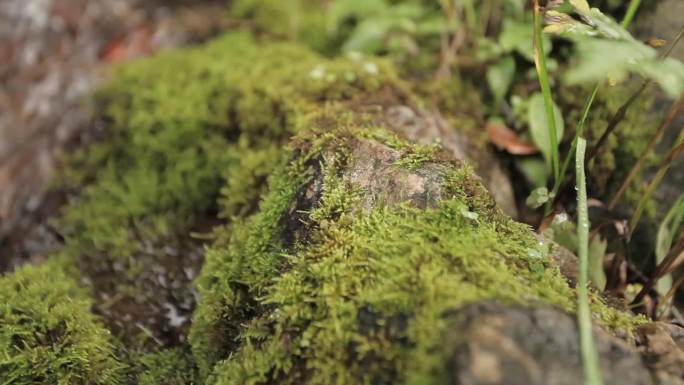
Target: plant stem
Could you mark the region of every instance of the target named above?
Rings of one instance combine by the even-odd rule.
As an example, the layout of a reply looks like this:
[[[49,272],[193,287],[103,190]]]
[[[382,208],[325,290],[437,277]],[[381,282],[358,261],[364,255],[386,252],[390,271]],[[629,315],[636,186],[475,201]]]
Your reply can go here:
[[[626,29],[627,29],[634,17],[639,6],[641,2],[641,0],[631,0],[631,1],[628,8],[626,13],[621,23],[622,27]]]
[[[539,0],[535,0],[533,13],[534,21],[534,54],[535,64],[544,101],[549,135],[551,154],[551,163],[554,179],[554,186],[559,183],[560,170],[559,167],[558,141],[556,127],[556,121],[554,113],[553,103],[546,64],[542,35],[542,21],[541,10]]]
[[[553,196],[556,197],[561,183],[567,173],[572,158],[571,154],[575,152],[577,144],[578,138],[582,136],[584,128],[584,126],[590,110],[598,93],[600,86],[599,82],[594,88],[591,94],[587,100],[584,107],[582,116],[575,133],[568,155],[564,161],[561,171],[560,177],[554,185]]]
[[[577,312],[580,336],[581,350],[585,381],[585,385],[602,385],[602,378],[597,349],[593,337],[588,295],[588,237],[589,225],[586,186],[584,166],[584,159],[586,147],[586,140],[581,137],[577,140],[576,157],[576,178],[578,190],[577,200],[578,206],[578,225],[577,229],[579,262],[579,274],[577,286],[578,302],[578,308]]]
[[[651,276],[631,303],[633,305],[640,304],[648,293],[655,285],[660,278],[670,273],[673,265],[681,254],[684,253],[684,231],[682,231],[677,242],[675,244],[671,249],[669,253],[657,267]]]

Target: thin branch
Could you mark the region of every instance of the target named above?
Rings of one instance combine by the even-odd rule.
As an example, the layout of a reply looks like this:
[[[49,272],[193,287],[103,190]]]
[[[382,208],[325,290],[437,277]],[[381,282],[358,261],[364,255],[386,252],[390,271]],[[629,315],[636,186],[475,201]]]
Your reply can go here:
[[[684,230],[680,235],[680,236],[677,242],[673,247],[668,254],[658,266],[649,279],[644,285],[641,291],[637,295],[632,302],[633,305],[641,303],[646,295],[651,291],[659,279],[669,273],[673,264],[684,251]]]

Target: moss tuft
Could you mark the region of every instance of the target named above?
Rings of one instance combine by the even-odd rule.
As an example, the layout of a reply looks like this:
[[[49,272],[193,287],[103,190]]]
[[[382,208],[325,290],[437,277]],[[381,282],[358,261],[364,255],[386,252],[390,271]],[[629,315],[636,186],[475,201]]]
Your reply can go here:
[[[135,364],[140,373],[137,377],[137,385],[190,385],[199,383],[197,380],[197,370],[193,362],[191,353],[182,348],[172,348],[141,355],[137,360]]]
[[[0,278],[0,292],[3,296],[0,304],[0,379],[3,384],[91,384],[95,385],[120,384],[122,380],[122,366],[115,358],[110,334],[90,311],[92,304],[86,292],[78,287],[75,280],[65,269],[61,259],[54,258],[40,267],[25,266],[6,276]]]

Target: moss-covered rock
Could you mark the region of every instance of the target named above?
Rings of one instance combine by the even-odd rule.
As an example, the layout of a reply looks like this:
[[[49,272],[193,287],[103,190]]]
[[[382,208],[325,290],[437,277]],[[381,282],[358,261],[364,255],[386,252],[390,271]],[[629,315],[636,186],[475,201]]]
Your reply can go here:
[[[321,107],[326,102],[338,101],[351,103],[359,96],[401,87],[391,67],[382,62],[368,59],[326,59],[301,46],[293,44],[275,44],[259,47],[248,34],[234,33],[201,47],[170,52],[117,68],[110,83],[98,92],[95,99],[108,129],[104,140],[91,146],[71,160],[69,181],[80,189],[78,197],[66,207],[59,227],[66,240],[66,253],[75,260],[94,290],[97,310],[116,334],[126,340],[136,334],[149,335],[166,346],[182,343],[194,300],[191,282],[202,261],[197,242],[189,237],[191,231],[209,231],[217,215],[230,220],[253,213],[267,177],[284,156],[281,148],[291,135],[305,127],[310,119],[322,119]]]
[[[574,293],[527,227],[511,220],[500,211],[471,169],[433,148],[408,144],[389,132],[372,127],[344,126],[338,129],[302,134],[295,142],[292,159],[274,174],[259,212],[245,221],[226,229],[225,237],[209,250],[199,286],[203,298],[196,312],[191,337],[196,358],[208,383],[224,384],[297,383],[326,384],[390,383],[447,384],[449,348],[441,344],[453,325],[447,315],[465,304],[492,299],[528,305],[547,303],[572,312],[574,305]],[[596,301],[597,319],[606,326],[626,331],[639,322]]]
[[[0,278],[0,358],[0,382],[4,384],[75,384],[110,385],[122,383],[123,365],[116,360],[110,333],[91,312],[92,301],[85,290],[81,289],[71,274],[66,270],[62,260],[55,258],[40,267],[29,266],[23,267],[11,274]]]
[[[327,59],[299,45],[286,43],[257,45],[249,34],[233,33],[205,46],[166,53],[116,69],[112,82],[95,97],[108,129],[103,139],[72,159],[69,180],[80,192],[65,209],[59,226],[65,238],[61,269],[78,271],[84,290],[52,264],[20,270],[2,279],[2,292],[19,299],[27,294],[20,282],[36,289],[31,306],[44,312],[74,303],[84,328],[65,329],[64,338],[80,343],[87,334],[96,345],[82,343],[84,350],[97,348],[84,360],[64,368],[59,356],[42,356],[49,371],[35,370],[19,358],[13,370],[17,378],[36,379],[48,372],[55,383],[77,382],[70,369],[82,374],[84,383],[179,383],[196,382],[218,383],[444,383],[449,367],[442,339],[455,325],[448,315],[465,304],[493,299],[530,306],[544,303],[572,312],[575,295],[530,230],[503,214],[470,167],[453,159],[456,146],[411,143],[406,128],[419,120],[395,121],[397,108],[430,121],[420,101],[385,61],[360,57]],[[597,320],[611,330],[627,330],[641,322],[604,305],[597,297],[593,304]],[[116,362],[109,337],[89,310],[91,305],[118,339]],[[209,232],[215,242],[204,251],[190,232]],[[205,260],[197,285],[201,301],[196,309],[193,279],[204,256]],[[14,300],[5,309],[9,321],[27,325],[14,319],[21,304]],[[447,130],[442,123],[434,123],[435,140]],[[191,354],[185,334],[191,312],[193,321],[190,337]],[[64,310],[39,315],[68,318]],[[222,226],[214,227],[217,216],[223,218]],[[15,349],[11,335],[6,349]],[[54,269],[57,280],[47,279]]]

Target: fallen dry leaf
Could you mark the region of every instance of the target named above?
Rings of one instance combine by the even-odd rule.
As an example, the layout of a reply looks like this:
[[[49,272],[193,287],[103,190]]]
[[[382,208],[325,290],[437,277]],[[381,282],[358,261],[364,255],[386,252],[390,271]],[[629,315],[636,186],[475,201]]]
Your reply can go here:
[[[519,138],[515,132],[503,124],[492,123],[486,125],[486,131],[489,137],[490,142],[499,148],[504,150],[513,155],[529,155],[538,153],[539,149],[531,143],[525,141]]]

